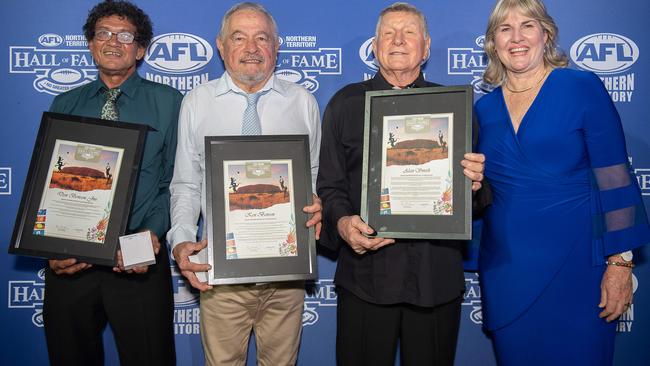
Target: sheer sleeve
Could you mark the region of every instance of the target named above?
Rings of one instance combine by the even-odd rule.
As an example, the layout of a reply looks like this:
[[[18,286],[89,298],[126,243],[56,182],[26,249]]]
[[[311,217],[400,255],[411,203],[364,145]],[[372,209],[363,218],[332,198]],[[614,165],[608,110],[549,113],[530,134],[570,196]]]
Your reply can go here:
[[[650,230],[642,198],[635,178],[628,163],[624,137],[620,119],[615,107],[601,81],[594,73],[587,86],[591,92],[587,93],[589,99],[586,103],[584,129],[586,143],[595,183],[592,198],[592,208],[594,220],[594,261],[601,264],[607,256],[636,248],[650,242]]]
[[[627,163],[593,169],[599,198],[595,218],[596,236],[602,243],[602,252],[598,254],[600,258],[630,250],[650,242],[650,231],[644,206],[636,180]]]

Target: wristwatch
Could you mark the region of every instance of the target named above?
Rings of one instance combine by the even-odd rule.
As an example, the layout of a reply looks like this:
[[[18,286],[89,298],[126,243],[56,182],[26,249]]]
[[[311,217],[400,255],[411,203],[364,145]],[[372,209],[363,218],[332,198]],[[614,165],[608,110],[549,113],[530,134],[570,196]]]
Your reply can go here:
[[[633,252],[628,250],[629,251],[624,252],[619,254],[624,261],[627,262],[631,262],[633,259]]]

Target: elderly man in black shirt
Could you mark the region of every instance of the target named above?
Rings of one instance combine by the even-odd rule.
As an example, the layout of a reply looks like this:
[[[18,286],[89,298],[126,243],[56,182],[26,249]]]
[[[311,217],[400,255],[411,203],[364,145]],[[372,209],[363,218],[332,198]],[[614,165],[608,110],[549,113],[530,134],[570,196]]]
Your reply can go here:
[[[421,65],[428,57],[430,42],[425,18],[417,8],[405,3],[395,3],[382,11],[377,26],[373,49],[381,69],[372,80],[348,85],[335,94],[325,109],[318,181],[318,193],[322,200],[326,232],[322,233],[320,243],[339,254],[335,279],[338,293],[337,328],[337,364],[342,365],[393,365],[399,339],[402,365],[453,365],[464,285],[461,250],[459,241],[403,240],[363,236],[374,232],[359,216],[360,209],[365,91],[438,86],[425,80],[421,72]],[[472,180],[473,191],[479,190],[483,178],[484,156],[480,154],[466,154],[462,163],[465,175]]]

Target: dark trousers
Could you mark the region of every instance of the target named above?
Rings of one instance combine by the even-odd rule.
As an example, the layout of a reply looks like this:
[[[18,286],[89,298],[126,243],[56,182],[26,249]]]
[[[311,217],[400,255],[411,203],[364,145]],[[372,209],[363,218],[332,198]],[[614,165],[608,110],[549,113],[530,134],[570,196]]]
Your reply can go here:
[[[462,296],[448,303],[434,307],[421,307],[408,304],[378,305],[364,301],[345,289],[338,287],[337,328],[337,364],[343,366],[371,366],[393,366],[399,340],[401,366],[430,365],[453,365],[457,341],[461,309]]]
[[[157,264],[150,266],[146,274],[120,274],[112,272],[112,268],[96,266],[73,275],[56,275],[48,267],[45,280],[45,297],[43,310],[45,326],[45,332],[49,358],[51,365],[104,365],[104,354],[102,333],[107,323],[111,326],[115,339],[121,365],[176,365],[173,326],[173,297],[171,283],[171,275],[167,250],[163,245],[156,259]]]

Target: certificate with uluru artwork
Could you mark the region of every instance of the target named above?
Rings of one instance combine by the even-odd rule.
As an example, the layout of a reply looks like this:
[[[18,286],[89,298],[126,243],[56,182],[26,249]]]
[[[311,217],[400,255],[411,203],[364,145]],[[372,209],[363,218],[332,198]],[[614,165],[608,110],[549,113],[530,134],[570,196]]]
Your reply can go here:
[[[453,113],[442,113],[438,114],[427,114],[383,116],[383,141],[387,144],[382,151],[382,166],[380,206],[380,215],[453,215],[453,168],[451,163],[453,159],[453,146],[449,146],[449,141],[453,141]]]
[[[110,266],[114,265],[119,236],[126,234],[131,202],[134,192],[148,126],[46,112],[43,115],[27,177],[9,251],[13,254],[36,256],[55,259],[75,258],[83,262]]]
[[[463,174],[460,163],[465,153],[471,151],[472,111],[473,96],[471,86],[457,87],[441,87],[367,92],[364,137],[364,155],[362,174],[362,191],[361,216],[376,232],[378,236],[394,238],[448,239],[471,239],[471,183]]]
[[[106,146],[92,145],[86,143],[56,139],[50,162],[45,186],[42,193],[33,234],[103,244],[106,238],[106,230],[110,222],[112,203],[114,199],[116,183],[119,179],[119,175],[124,149]]]
[[[308,139],[307,135],[281,135],[276,136],[209,136],[205,138],[205,155],[206,219],[208,246],[208,263],[213,267],[208,272],[208,283],[213,285],[313,279],[317,277],[314,231],[304,226],[309,217],[301,209],[312,202],[312,188]]]
[[[297,256],[295,212],[293,203],[292,160],[253,160],[251,161],[224,161],[224,170],[227,174],[224,183],[225,211],[226,259],[231,260],[250,258],[265,258]]]

